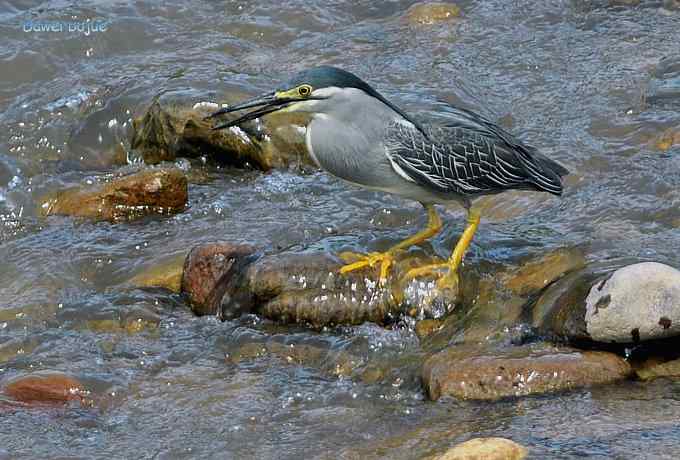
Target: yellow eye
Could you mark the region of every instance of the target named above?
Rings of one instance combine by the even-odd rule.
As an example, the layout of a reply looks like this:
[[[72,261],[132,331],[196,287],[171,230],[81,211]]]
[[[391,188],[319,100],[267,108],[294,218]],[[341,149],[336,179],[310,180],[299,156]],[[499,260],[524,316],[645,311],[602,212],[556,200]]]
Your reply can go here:
[[[307,85],[302,85],[298,87],[298,94],[302,97],[306,97],[310,95],[312,91],[312,90],[311,86]]]

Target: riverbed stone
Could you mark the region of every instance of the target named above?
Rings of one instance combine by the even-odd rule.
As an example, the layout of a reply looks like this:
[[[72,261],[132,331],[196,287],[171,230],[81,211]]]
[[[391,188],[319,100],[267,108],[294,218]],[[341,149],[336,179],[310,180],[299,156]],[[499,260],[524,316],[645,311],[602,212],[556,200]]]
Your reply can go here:
[[[239,290],[238,279],[242,275],[244,266],[251,262],[257,251],[252,246],[236,244],[225,242],[217,242],[194,247],[185,258],[181,280],[181,291],[185,294],[194,313],[198,315],[217,314],[220,303],[231,282],[237,284],[233,287],[235,292]]]
[[[40,211],[43,216],[62,215],[115,222],[122,220],[128,220],[150,214],[173,214],[183,211],[188,201],[188,189],[186,177],[179,169],[146,169],[132,174],[114,178],[110,181],[91,186],[71,188],[50,195],[41,199]]]
[[[585,300],[591,288],[602,276],[595,271],[585,268],[568,274],[551,285],[539,296],[532,308],[532,326],[538,329],[539,333],[546,335],[553,335],[560,339],[565,339],[573,341],[589,342],[593,340],[588,333],[585,320],[586,304]]]
[[[566,274],[573,271],[584,267],[586,262],[582,251],[578,248],[565,248],[552,251],[540,256],[527,259],[519,264],[517,268],[510,270],[502,275],[508,288],[516,294],[522,296],[527,296],[540,291],[547,286]]]
[[[186,258],[186,254],[177,254],[170,257],[166,258],[150,267],[145,269],[130,279],[128,283],[133,286],[155,288],[155,287],[164,288],[176,293],[180,293],[182,276],[184,269],[184,262]]]
[[[84,385],[74,377],[70,375],[58,372],[45,372],[47,371],[21,375],[13,378],[6,382],[3,382],[2,391],[5,395],[19,402],[34,404],[53,404],[66,403],[70,401],[75,401],[84,402],[89,394]]]
[[[454,345],[428,358],[423,367],[422,376],[425,388],[430,398],[436,400],[443,396],[472,400],[493,400],[508,397],[517,397],[551,392],[598,384],[608,383],[623,379],[631,374],[630,364],[616,354],[600,351],[584,351],[563,347],[556,347],[546,344],[533,344],[524,346],[487,350]]]
[[[495,437],[489,438],[474,438],[459,444],[455,446],[440,456],[435,457],[436,460],[522,460],[527,456],[528,450],[523,446],[508,439]]]
[[[670,150],[672,147],[680,145],[680,126],[678,127],[672,127],[667,129],[657,136],[651,140],[652,147],[659,151],[664,152]]]
[[[619,269],[592,287],[586,299],[585,321],[588,334],[593,340],[602,342],[633,343],[648,340],[665,338],[680,335],[680,271],[670,266],[654,262],[645,262],[627,266]]]
[[[676,379],[680,378],[680,359],[676,359],[668,361],[664,361],[652,358],[651,358],[636,370],[635,371],[637,377],[642,380],[651,380],[657,378],[663,377]]]
[[[522,333],[522,328],[518,326],[524,322],[535,297],[539,296],[546,287],[555,285],[585,264],[585,259],[580,248],[562,248],[542,254],[523,257],[520,261],[501,264],[487,261],[479,261],[473,268],[463,267],[461,274],[462,285],[455,310],[444,319],[442,325],[433,333],[421,338],[423,346],[428,350],[433,351],[441,349],[452,343],[478,343],[501,340],[515,340],[513,330]]]
[[[349,253],[333,253],[322,251],[280,252],[260,257],[252,247],[236,255],[243,261],[234,267],[214,266],[207,259],[216,256],[222,257],[217,265],[227,263],[223,253],[231,252],[231,243],[220,243],[217,248],[195,248],[185,261],[182,289],[187,295],[193,310],[198,314],[216,314],[224,319],[234,319],[245,313],[253,313],[281,323],[294,323],[319,328],[327,326],[372,322],[383,325],[391,323],[403,316],[410,316],[419,320],[437,319],[438,323],[423,322],[418,328],[420,338],[429,342],[428,349],[441,348],[462,332],[466,341],[481,341],[520,322],[529,298],[551,283],[583,264],[583,256],[579,250],[564,249],[521,261],[508,267],[503,264],[484,262],[460,270],[460,284],[454,289],[439,290],[435,278],[425,277],[413,280],[403,277],[412,268],[442,260],[421,251],[397,254],[385,284],[377,283],[377,267],[370,267],[345,274],[338,273],[342,266],[355,260],[357,256]],[[464,311],[450,316],[462,306]],[[433,325],[426,331],[426,324]]]
[[[366,321],[384,324],[391,315],[397,316],[400,310],[389,289],[380,287],[368,274],[357,271],[344,275],[337,273],[343,262],[332,254],[321,252],[317,253],[285,253],[264,257],[249,267],[246,275],[247,283],[254,298],[258,299],[257,313],[279,322],[304,324],[313,327],[319,327],[343,324],[360,324]],[[233,310],[233,305],[223,303],[224,311]]]
[[[437,23],[445,22],[454,20],[460,17],[461,13],[460,7],[452,3],[438,2],[425,2],[418,3],[409,8],[406,14],[406,19],[409,24],[414,25],[431,25]]]
[[[219,119],[205,119],[209,115],[218,109],[217,104],[207,105],[198,104],[193,107],[160,102],[156,99],[144,114],[133,122],[134,131],[131,142],[131,148],[135,151],[149,164],[155,164],[164,161],[175,161],[178,157],[195,158],[207,157],[218,163],[227,164],[239,167],[249,166],[264,170],[280,167],[285,167],[293,163],[303,163],[312,164],[311,158],[307,155],[304,139],[305,125],[308,120],[307,115],[291,113],[272,114],[259,121],[248,122],[241,127],[233,127],[221,130],[212,130],[215,125],[236,115],[228,115]]]

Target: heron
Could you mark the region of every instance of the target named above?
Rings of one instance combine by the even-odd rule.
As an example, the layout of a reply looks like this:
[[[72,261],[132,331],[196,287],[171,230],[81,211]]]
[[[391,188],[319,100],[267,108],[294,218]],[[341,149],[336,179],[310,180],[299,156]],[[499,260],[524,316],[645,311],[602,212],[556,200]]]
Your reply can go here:
[[[567,169],[481,115],[462,108],[450,107],[446,123],[428,124],[420,123],[353,73],[333,66],[319,66],[302,71],[274,90],[237,104],[223,107],[207,117],[213,119],[234,112],[252,109],[233,119],[214,126],[216,130],[232,127],[274,112],[308,112],[310,116],[306,127],[305,140],[309,156],[323,170],[346,181],[364,188],[390,193],[421,203],[427,212],[428,222],[424,229],[384,251],[359,254],[356,260],[339,268],[343,274],[366,268],[379,268],[379,284],[385,285],[397,253],[432,238],[442,230],[442,221],[434,205],[458,203],[467,211],[467,225],[447,261],[412,268],[404,277],[409,279],[433,275],[439,288],[454,288],[458,286],[458,269],[480,223],[481,211],[471,206],[476,198],[512,190],[528,190],[561,195],[563,190],[562,177],[569,173]]]

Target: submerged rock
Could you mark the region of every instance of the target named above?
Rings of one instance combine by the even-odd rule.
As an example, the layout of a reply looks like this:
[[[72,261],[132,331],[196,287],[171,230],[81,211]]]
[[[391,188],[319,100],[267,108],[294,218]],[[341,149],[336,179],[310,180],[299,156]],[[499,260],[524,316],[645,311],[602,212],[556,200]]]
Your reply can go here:
[[[676,127],[667,129],[651,141],[651,146],[657,150],[664,152],[667,151],[673,147],[680,145],[680,127]]]
[[[128,281],[130,285],[138,287],[157,287],[164,288],[177,293],[180,292],[182,276],[184,270],[185,253],[179,255],[175,255],[162,261],[156,265],[144,270],[136,275]]]
[[[106,333],[119,334],[117,333],[137,334],[146,331],[157,332],[162,318],[148,308],[137,306],[132,306],[113,312],[109,312],[109,318],[105,318],[89,319],[84,322],[84,328],[101,333]]]
[[[503,275],[505,279],[505,285],[512,290],[515,294],[523,296],[531,295],[541,290],[561,277],[568,273],[581,268],[585,266],[586,261],[582,252],[576,248],[562,249],[542,255],[537,258],[524,261],[518,268],[514,269]]]
[[[576,388],[591,385],[609,383],[626,378],[632,371],[627,361],[612,353],[597,351],[584,351],[538,344],[499,350],[470,349],[464,346],[452,346],[428,358],[423,367],[422,377],[426,390],[432,401],[444,396],[475,400],[492,400],[507,397],[525,396]]]
[[[16,401],[31,404],[58,404],[73,401],[85,402],[89,394],[84,385],[75,378],[66,374],[55,372],[37,372],[32,374],[22,375],[14,378],[4,383],[2,391],[5,395]]]
[[[413,25],[429,25],[441,22],[450,21],[460,17],[461,11],[459,7],[452,3],[431,2],[429,3],[418,3],[409,8],[406,14],[406,18],[407,22]]]
[[[250,165],[263,170],[285,166],[294,162],[312,163],[307,154],[303,135],[306,118],[299,114],[272,114],[266,118],[266,124],[248,124],[241,128],[237,127],[221,130],[212,129],[219,120],[206,120],[205,117],[217,109],[217,106],[209,107],[198,105],[194,109],[166,104],[162,106],[159,101],[154,101],[145,114],[133,121],[134,132],[131,143],[131,148],[140,154],[146,163],[155,164],[164,161],[173,161],[179,157],[195,158],[202,157],[210,158],[219,163],[241,166]]]
[[[680,54],[677,53],[666,56],[660,60],[653,72],[651,80],[649,84],[649,92],[645,99],[648,105],[673,108],[677,106],[677,102],[680,95]]]
[[[455,446],[445,453],[434,458],[437,460],[522,460],[527,456],[528,452],[526,448],[510,440],[503,438],[494,437],[490,438],[475,438],[462,443]]]
[[[675,336],[680,334],[680,271],[670,266],[653,262],[646,262],[627,266],[617,270],[609,277],[595,284],[591,289],[586,299],[585,323],[588,334],[593,340],[603,342],[634,343],[642,341]]]
[[[676,359],[665,362],[659,362],[653,358],[639,368],[635,370],[636,376],[642,380],[651,380],[655,378],[665,377],[670,378],[680,378],[680,359]]]
[[[502,338],[507,339],[509,331],[525,320],[526,313],[531,307],[533,300],[548,286],[563,278],[568,278],[572,272],[585,264],[585,259],[581,251],[575,247],[524,258],[516,263],[508,265],[480,263],[477,268],[480,272],[462,271],[462,284],[459,305],[453,313],[446,318],[438,330],[425,337],[424,347],[429,350],[438,350],[452,343],[477,343]]]
[[[364,358],[341,349],[333,349],[330,343],[325,343],[321,340],[298,338],[294,336],[278,335],[252,337],[245,340],[241,337],[238,343],[229,343],[225,348],[225,360],[231,364],[237,364],[246,361],[263,358],[276,358],[287,364],[312,368],[317,368],[325,374],[337,377],[352,377],[359,367],[364,364]]]
[[[116,178],[109,182],[86,187],[67,189],[42,199],[40,210],[43,216],[62,215],[109,221],[128,220],[150,214],[171,214],[183,211],[188,201],[188,190],[187,179],[181,171],[176,169],[151,169]]]

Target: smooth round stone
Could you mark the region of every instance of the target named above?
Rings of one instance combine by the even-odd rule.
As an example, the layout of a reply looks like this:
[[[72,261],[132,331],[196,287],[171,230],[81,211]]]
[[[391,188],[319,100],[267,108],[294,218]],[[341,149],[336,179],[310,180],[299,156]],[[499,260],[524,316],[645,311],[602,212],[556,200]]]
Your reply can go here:
[[[461,14],[461,10],[457,5],[450,3],[430,2],[432,3],[418,3],[407,10],[406,17],[409,23],[416,25],[429,25],[452,20],[458,18]]]
[[[587,332],[593,340],[603,342],[631,343],[680,335],[680,271],[667,265],[653,262],[645,262],[624,267],[614,272],[610,278],[595,284],[591,289],[586,299],[586,324]]]
[[[526,448],[508,439],[496,437],[490,438],[475,438],[462,443],[455,446],[441,456],[436,457],[436,460],[521,460],[527,456],[528,452]]]

